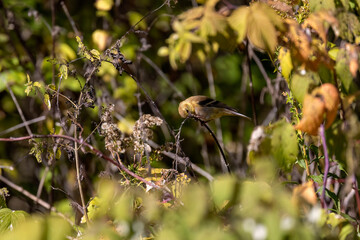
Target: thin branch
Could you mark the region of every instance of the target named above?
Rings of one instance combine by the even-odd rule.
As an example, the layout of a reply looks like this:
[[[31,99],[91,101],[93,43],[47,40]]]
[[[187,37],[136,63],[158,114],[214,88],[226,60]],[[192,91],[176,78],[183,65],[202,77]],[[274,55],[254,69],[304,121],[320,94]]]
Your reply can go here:
[[[46,116],[41,116],[39,117],[38,117],[16,125],[1,132],[0,131],[0,136],[3,135],[7,134],[18,129],[23,127],[26,126],[39,122],[44,121],[46,118]]]
[[[120,43],[122,39],[123,39],[129,34],[135,30],[135,27],[145,19],[152,15],[152,14],[156,12],[166,5],[170,5],[170,0],[165,0],[159,7],[149,12],[144,16],[137,22],[132,26],[130,28],[119,40],[118,39],[115,45],[116,46],[120,46]],[[110,48],[113,48],[114,46],[113,47]]]
[[[355,194],[356,202],[358,210],[358,213],[360,217],[360,199],[358,185],[357,180],[355,174],[353,174],[353,179]]]
[[[323,188],[321,198],[321,203],[323,208],[326,209],[327,209],[326,199],[325,198],[326,186],[327,178],[329,170],[329,160],[327,148],[325,134],[325,129],[324,124],[321,124],[320,127],[320,135],[323,147],[325,162],[324,170],[323,183]]]
[[[65,14],[67,17],[69,21],[72,28],[76,35],[77,36],[81,37],[81,35],[77,28],[75,23],[70,14],[64,2],[65,1],[61,1],[61,5]]]
[[[165,151],[161,151],[162,154],[177,161],[185,166],[189,165],[190,164],[193,170],[210,181],[214,181],[214,177],[209,173],[204,170],[195,164],[189,161],[188,159],[184,158],[181,157],[171,152]],[[147,142],[151,147],[159,149],[161,147],[156,143],[150,140],[147,141]]]
[[[226,167],[227,171],[227,173],[230,173],[231,171],[229,165],[229,164],[226,159],[225,155],[221,146],[214,133],[213,132],[205,122],[201,122],[202,125],[205,126],[210,133],[214,139],[220,151]]]
[[[276,100],[277,95],[276,94],[275,90],[272,84],[271,83],[271,79],[269,78],[265,69],[259,58],[257,56],[252,49],[253,48],[248,48],[249,54],[250,55],[253,60],[254,58],[254,60],[263,76],[267,84],[267,87],[272,98],[272,105],[275,106]]]
[[[256,112],[255,106],[255,102],[254,91],[252,77],[251,64],[251,60],[249,52],[251,51],[250,49],[251,47],[248,40],[246,42],[246,55],[248,68],[249,78],[249,85],[251,92],[251,103],[253,114],[254,125],[257,126],[258,124]]]
[[[27,120],[26,120],[21,108],[12,90],[9,86],[8,83],[6,86],[11,96],[13,101],[15,104],[21,118],[27,131],[30,136],[32,135],[32,132],[30,128],[27,123]]]
[[[340,116],[342,120],[346,123],[345,109],[344,106],[341,96],[342,95],[339,95],[340,103]],[[340,92],[340,91],[337,80],[337,76],[335,68],[333,70],[333,76],[335,85],[338,91]]]
[[[229,165],[226,160],[224,156],[225,156],[222,152],[223,145],[223,141],[221,124],[220,119],[215,119],[216,131],[216,133],[217,139],[214,140],[218,141],[216,140],[219,139],[218,146],[220,147],[221,151],[220,157],[221,161],[221,166],[224,173],[227,173],[229,169]],[[206,73],[209,85],[210,93],[211,97],[215,99],[216,99],[216,93],[215,89],[214,78],[210,61],[207,59],[205,62]],[[221,145],[220,143],[221,141]]]
[[[152,67],[153,67],[155,71],[159,74],[159,76],[163,78],[167,83],[176,93],[179,96],[183,99],[185,99],[185,98],[181,91],[176,88],[176,87],[165,74],[153,61],[146,56],[142,54],[141,53],[142,59],[143,59]]]
[[[99,157],[113,164],[118,167],[123,171],[140,181],[154,188],[159,190],[163,190],[161,187],[149,181],[148,181],[132,172],[121,163],[122,162],[119,163],[115,161],[108,156],[103,153],[99,150],[95,148],[91,145],[79,139],[76,139],[70,136],[62,135],[35,135],[31,136],[27,136],[14,138],[0,138],[0,142],[12,142],[23,141],[35,138],[58,138],[65,139],[82,144],[86,147],[90,149],[90,151],[97,155]]]
[[[0,180],[10,187],[21,193],[25,196],[44,207],[44,208],[56,213],[58,215],[65,219],[70,225],[74,227],[75,225],[69,218],[60,212],[57,211],[55,207],[53,207],[48,203],[44,201],[41,199],[39,199],[34,195],[9,180],[1,175],[0,176]]]
[[[51,55],[52,59],[55,59],[55,46],[56,42],[55,25],[55,0],[51,0],[51,4],[50,2],[51,8],[51,15],[52,21],[51,32],[52,42]],[[52,64],[52,84],[56,85],[55,84],[55,66],[56,65]]]
[[[46,166],[45,170],[44,171],[41,179],[40,180],[40,181],[36,195],[37,198],[39,199],[41,195],[42,191],[45,181],[47,175],[49,171],[49,166]]]

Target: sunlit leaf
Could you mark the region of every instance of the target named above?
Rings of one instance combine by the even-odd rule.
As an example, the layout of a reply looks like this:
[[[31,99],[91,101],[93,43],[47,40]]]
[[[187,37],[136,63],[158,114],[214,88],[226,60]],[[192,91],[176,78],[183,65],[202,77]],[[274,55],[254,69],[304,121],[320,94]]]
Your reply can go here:
[[[279,56],[278,56],[280,63],[281,68],[281,72],[286,81],[289,83],[289,79],[293,66],[290,53],[287,49],[282,47],[279,51]]]
[[[296,125],[296,129],[309,133],[311,135],[318,135],[318,130],[323,121],[326,115],[326,123],[325,127],[328,128],[332,123],[337,115],[337,111],[339,102],[339,95],[337,90],[335,86],[329,83],[327,83],[313,90],[311,94],[307,94],[304,100],[302,112],[303,112],[303,117],[300,122],[300,123]]]
[[[49,110],[51,110],[51,105],[50,96],[48,94],[44,94],[44,102],[48,109]]]
[[[224,205],[230,201],[233,201],[236,196],[237,190],[237,179],[232,176],[224,176],[216,179],[212,182],[212,188],[213,200],[217,208],[221,209]]]
[[[237,34],[237,42],[240,43],[243,41],[246,36],[247,31],[248,19],[247,21],[249,11],[249,7],[247,7],[243,6],[236,9],[228,19],[229,25],[234,29]]]
[[[61,67],[59,69],[60,73],[60,77],[64,78],[62,79],[67,79],[68,77],[68,69],[67,65],[63,64],[59,66]]]
[[[314,205],[317,203],[317,196],[314,190],[314,185],[313,181],[309,181],[301,185],[299,185],[293,189],[292,197],[292,201],[296,204],[299,205],[303,204],[303,200],[304,201],[309,204]]]
[[[273,128],[271,138],[271,150],[273,153],[274,157],[282,168],[288,170],[292,167],[296,160],[298,153],[298,143],[295,130],[294,130],[292,125],[283,119],[275,123],[272,127]]]
[[[102,30],[96,29],[92,34],[92,40],[97,46],[99,50],[103,51],[106,47],[108,43],[110,36],[108,32],[104,30]]]
[[[295,98],[295,99],[301,103],[303,103],[305,95],[308,93],[309,88],[311,88],[320,84],[320,78],[318,74],[313,72],[305,72],[305,74],[301,74],[297,73],[293,74],[290,80],[290,88]]]
[[[22,211],[14,211],[8,208],[1,208],[0,211],[0,233],[3,234],[4,232],[13,230],[20,224],[25,221],[25,219],[28,215],[26,212]]]
[[[277,39],[278,35],[277,28],[283,29],[283,25],[282,21],[278,15],[276,14],[274,10],[270,8],[265,4],[257,2],[250,6],[247,22],[247,35],[252,44],[261,49],[266,50],[272,53],[274,52],[277,45]]]
[[[112,7],[114,3],[113,0],[97,0],[94,5],[95,5],[96,9],[103,11],[107,11],[111,10]]]
[[[316,12],[322,10],[335,10],[336,8],[334,1],[335,0],[309,0],[309,5],[311,12]]]

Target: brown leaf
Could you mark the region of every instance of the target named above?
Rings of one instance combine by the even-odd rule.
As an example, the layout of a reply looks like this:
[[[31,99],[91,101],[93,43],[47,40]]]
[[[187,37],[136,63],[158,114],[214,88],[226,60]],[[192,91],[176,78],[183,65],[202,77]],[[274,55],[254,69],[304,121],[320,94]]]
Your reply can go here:
[[[296,129],[307,133],[311,135],[318,135],[318,129],[321,124],[322,124],[324,117],[325,109],[325,105],[321,98],[312,96],[313,95],[307,94],[304,99],[303,110],[303,117],[300,122],[300,123],[295,126]]]
[[[332,124],[335,119],[337,114],[338,106],[340,102],[339,94],[337,89],[334,85],[329,83],[325,83],[319,88],[315,89],[312,93],[313,97],[319,94],[321,95],[325,105],[326,115],[326,123],[325,128],[328,128]]]
[[[337,89],[334,85],[329,83],[326,83],[321,86],[313,90],[311,94],[307,94],[304,99],[303,110],[303,117],[299,124],[294,127],[297,129],[308,133],[311,135],[318,135],[318,129],[323,122],[325,116],[326,122],[325,128],[328,128],[332,124],[336,117],[337,113],[338,106],[340,101],[339,94]]]
[[[292,200],[295,204],[299,204],[304,202],[304,201],[312,205],[315,205],[317,202],[317,198],[316,194],[314,190],[313,182],[311,181],[310,181],[306,183],[298,186],[293,189]]]

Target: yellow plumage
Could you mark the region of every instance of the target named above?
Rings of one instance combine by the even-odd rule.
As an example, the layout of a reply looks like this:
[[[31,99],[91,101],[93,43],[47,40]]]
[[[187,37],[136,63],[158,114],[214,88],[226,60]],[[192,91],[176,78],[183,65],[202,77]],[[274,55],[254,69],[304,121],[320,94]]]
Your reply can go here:
[[[251,118],[239,113],[234,109],[230,107],[225,104],[218,101],[205,96],[192,96],[181,102],[178,109],[180,116],[184,118],[189,117],[193,117],[198,119],[204,122],[208,122],[214,119],[224,116],[239,116],[251,120]]]

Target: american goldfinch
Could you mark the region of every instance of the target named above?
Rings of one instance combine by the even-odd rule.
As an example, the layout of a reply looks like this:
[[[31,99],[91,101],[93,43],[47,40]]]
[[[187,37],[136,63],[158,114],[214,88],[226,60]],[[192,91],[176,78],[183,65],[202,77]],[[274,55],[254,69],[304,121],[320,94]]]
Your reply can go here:
[[[234,109],[230,107],[225,104],[218,101],[205,96],[192,96],[181,102],[178,109],[179,113],[182,118],[193,117],[205,122],[205,123],[222,116],[238,116],[243,117],[251,121],[251,118],[239,113]]]

